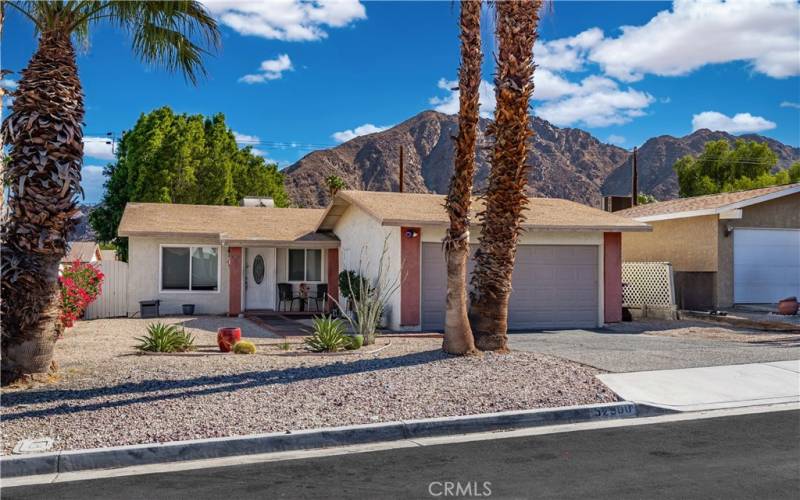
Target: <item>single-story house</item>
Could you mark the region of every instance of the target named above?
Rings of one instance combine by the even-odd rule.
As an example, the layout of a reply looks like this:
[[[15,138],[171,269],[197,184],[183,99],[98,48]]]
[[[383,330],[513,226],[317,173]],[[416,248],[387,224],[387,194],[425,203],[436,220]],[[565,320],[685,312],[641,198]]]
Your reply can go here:
[[[128,288],[129,314],[138,310],[138,301],[160,299],[164,313],[178,312],[182,303],[194,303],[199,313],[235,315],[248,310],[273,310],[278,308],[277,285],[281,283],[328,286],[328,292],[337,298],[339,270],[360,270],[374,279],[385,243],[388,276],[400,281],[398,292],[393,295],[385,313],[389,329],[411,331],[443,329],[446,283],[441,242],[448,224],[443,195],[380,192],[340,191],[326,209],[207,206],[137,203],[127,204],[118,232],[129,239],[129,271]],[[593,327],[621,319],[621,233],[650,231],[648,224],[565,200],[530,198],[524,232],[520,235],[509,315],[511,329]],[[476,243],[481,228],[473,227],[471,238]]]
[[[101,251],[98,243],[94,241],[71,241],[67,243],[68,251],[61,261],[62,264],[72,263],[76,261],[84,263],[96,262],[102,259]]]
[[[623,235],[623,261],[670,262],[673,266],[678,306],[682,308],[704,310],[730,307],[738,303],[774,303],[787,296],[800,296],[800,183],[745,191],[678,199],[641,205],[614,213],[653,226],[650,233],[627,233]]]

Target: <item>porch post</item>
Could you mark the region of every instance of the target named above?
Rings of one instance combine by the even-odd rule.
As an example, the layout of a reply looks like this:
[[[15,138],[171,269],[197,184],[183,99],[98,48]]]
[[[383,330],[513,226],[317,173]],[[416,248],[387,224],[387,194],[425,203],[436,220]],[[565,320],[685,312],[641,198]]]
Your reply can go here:
[[[228,259],[229,273],[229,307],[228,316],[238,316],[242,311],[242,299],[241,295],[242,285],[242,247],[230,247]]]
[[[603,282],[604,298],[604,321],[607,323],[620,322],[622,319],[622,284],[621,261],[621,233],[615,233],[605,232],[604,236],[603,255],[604,259],[603,263],[604,271]]]
[[[400,227],[401,249],[401,274],[400,299],[401,305],[400,326],[407,327],[416,327],[421,325],[420,311],[421,283],[421,235],[422,229],[418,227]]]
[[[331,297],[334,297],[338,300],[339,255],[338,248],[329,248],[327,251],[327,277],[329,298],[326,299],[327,310],[329,313],[333,309],[335,305]]]

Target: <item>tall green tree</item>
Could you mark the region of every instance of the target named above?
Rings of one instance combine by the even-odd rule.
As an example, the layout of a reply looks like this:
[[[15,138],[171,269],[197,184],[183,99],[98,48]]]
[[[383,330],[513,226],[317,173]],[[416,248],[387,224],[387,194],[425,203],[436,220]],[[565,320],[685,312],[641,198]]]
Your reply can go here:
[[[202,59],[209,49],[219,45],[220,34],[216,23],[199,1],[105,1],[54,0],[50,1],[3,1],[2,5],[31,22],[38,37],[38,44],[18,83],[10,115],[3,121],[4,142],[9,148],[3,182],[10,189],[2,227],[2,339],[2,383],[48,371],[50,366],[54,343],[60,328],[58,274],[60,260],[66,253],[67,236],[74,223],[81,178],[84,105],[82,87],[76,64],[76,44],[85,47],[90,33],[101,23],[120,29],[130,35],[133,52],[144,62],[181,72],[192,84],[205,74]]]
[[[673,166],[678,178],[680,197],[687,197],[765,187],[800,181],[800,164],[795,164],[787,170],[783,170],[774,174],[770,173],[777,163],[777,156],[766,143],[738,139],[733,146],[726,140],[711,141],[705,144],[703,152],[696,157],[688,155],[678,160]]]
[[[122,260],[127,260],[127,241],[117,236],[117,229],[127,202],[146,202],[227,205],[236,205],[244,196],[271,196],[277,206],[288,206],[289,200],[283,186],[283,175],[274,164],[267,164],[263,158],[254,154],[251,147],[238,149],[232,130],[226,125],[224,115],[219,114],[207,119],[202,115],[175,114],[169,107],[163,107],[146,114],[142,114],[133,128],[124,133],[118,144],[116,162],[107,166],[104,171],[106,177],[105,192],[101,203],[90,213],[90,223],[95,230],[100,241],[113,244]]]

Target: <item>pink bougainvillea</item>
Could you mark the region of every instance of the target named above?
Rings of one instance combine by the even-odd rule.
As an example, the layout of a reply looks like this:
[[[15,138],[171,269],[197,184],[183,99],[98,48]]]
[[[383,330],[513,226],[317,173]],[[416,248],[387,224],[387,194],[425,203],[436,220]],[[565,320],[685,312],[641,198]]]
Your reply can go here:
[[[76,261],[65,266],[59,279],[62,305],[61,321],[64,328],[73,326],[76,320],[81,317],[85,310],[100,294],[104,277],[103,273],[95,266],[89,263],[84,263]]]

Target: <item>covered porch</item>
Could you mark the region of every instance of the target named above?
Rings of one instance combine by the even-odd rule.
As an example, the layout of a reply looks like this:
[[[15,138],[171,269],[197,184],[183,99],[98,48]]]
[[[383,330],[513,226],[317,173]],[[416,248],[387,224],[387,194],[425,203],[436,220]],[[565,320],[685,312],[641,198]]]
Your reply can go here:
[[[239,241],[229,243],[228,259],[229,277],[229,315],[238,315],[246,313],[273,312],[289,315],[329,312],[335,305],[329,296],[338,297],[339,240],[331,234],[314,233],[293,242]]]

